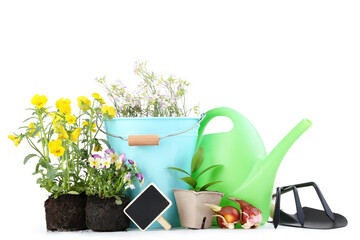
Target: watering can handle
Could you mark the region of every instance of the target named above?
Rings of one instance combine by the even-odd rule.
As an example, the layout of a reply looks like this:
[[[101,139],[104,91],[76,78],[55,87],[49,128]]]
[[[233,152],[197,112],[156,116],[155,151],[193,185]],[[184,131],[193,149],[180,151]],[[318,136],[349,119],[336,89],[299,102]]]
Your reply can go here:
[[[242,116],[239,112],[230,108],[224,107],[219,107],[208,111],[205,118],[200,125],[198,132],[198,138],[196,148],[198,148],[199,143],[200,143],[204,133],[204,131],[208,123],[214,118],[219,116],[228,117],[233,123],[233,129],[229,131],[235,130],[236,126],[236,122],[237,124],[240,120]]]
[[[126,138],[108,133],[104,131],[99,127],[97,123],[97,118],[96,121],[96,125],[101,132],[107,135],[112,137],[119,138],[125,141],[128,141],[129,146],[144,146],[159,145],[159,141],[168,137],[176,136],[191,130],[197,126],[205,119],[207,113],[203,113],[200,119],[196,124],[189,128],[180,132],[175,133],[166,135],[161,137],[158,136],[160,135],[130,135]]]

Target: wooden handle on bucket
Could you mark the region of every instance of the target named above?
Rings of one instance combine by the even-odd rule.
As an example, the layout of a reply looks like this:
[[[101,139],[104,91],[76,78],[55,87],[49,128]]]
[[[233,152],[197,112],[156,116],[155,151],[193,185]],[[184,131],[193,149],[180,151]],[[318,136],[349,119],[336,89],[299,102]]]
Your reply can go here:
[[[129,135],[128,138],[128,145],[131,146],[144,146],[159,145],[159,135]]]

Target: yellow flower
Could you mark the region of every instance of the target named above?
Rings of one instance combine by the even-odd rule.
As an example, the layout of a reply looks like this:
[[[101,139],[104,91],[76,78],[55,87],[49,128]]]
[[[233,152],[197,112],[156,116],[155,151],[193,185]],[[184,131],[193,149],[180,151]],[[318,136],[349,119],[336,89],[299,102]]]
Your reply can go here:
[[[71,136],[71,141],[76,142],[77,142],[81,132],[81,128],[78,128],[76,129],[72,132],[70,138]]]
[[[100,97],[101,96],[97,93],[93,93],[92,96],[93,97],[96,99],[99,99]]]
[[[71,101],[69,99],[65,99],[61,98],[56,102],[56,108],[58,108],[58,110],[62,113],[67,114],[65,115],[70,115],[71,113],[71,105],[70,107]]]
[[[96,132],[97,131],[96,128],[96,123],[93,123],[92,129],[91,130],[92,132]],[[85,120],[82,124],[83,127],[88,127],[89,125],[90,124],[86,121]]]
[[[87,97],[83,96],[79,96],[77,99],[78,103],[78,105],[81,109],[85,111],[90,109],[91,103],[91,102]]]
[[[35,94],[37,95],[34,95],[31,101],[32,104],[36,106],[37,109],[38,107],[38,109],[43,107],[46,103],[48,99],[47,98],[47,97],[43,95],[41,97],[39,94]]]
[[[76,117],[73,115],[66,115],[65,120],[70,124],[74,124],[76,121]]]
[[[59,126],[59,130],[60,134],[59,133],[58,139],[69,139],[69,136],[67,132],[64,128],[63,126]]]
[[[15,135],[8,135],[8,139],[11,139],[16,147],[18,146],[21,140],[20,138],[19,138]]]
[[[101,109],[101,110],[103,114],[107,114],[112,117],[115,117],[116,113],[116,111],[114,107],[110,107],[106,105],[104,105]]]
[[[49,142],[48,146],[51,154],[52,154],[57,157],[62,156],[64,153],[65,149],[66,148],[62,147],[62,141],[58,139],[59,140],[51,141]]]
[[[62,121],[63,113],[59,113],[53,112],[49,114],[53,119],[53,129],[55,129],[55,132],[59,132],[57,130],[57,126],[61,123],[58,124],[58,123],[61,119]]]
[[[99,104],[105,104],[104,99],[97,93],[93,93],[92,96],[93,97],[98,101],[101,103]]]
[[[102,151],[102,149],[101,145],[95,145],[94,150],[96,152]]]
[[[55,148],[62,145],[62,141],[60,140],[53,140],[55,141],[50,141],[48,144],[48,146],[50,149]]]
[[[28,127],[30,130],[29,131],[31,134],[35,132],[35,124],[32,122],[31,122]],[[39,135],[39,131],[38,133],[34,136],[38,136]]]
[[[96,125],[97,124],[93,123],[93,126],[91,131],[94,132],[98,131],[96,129]]]

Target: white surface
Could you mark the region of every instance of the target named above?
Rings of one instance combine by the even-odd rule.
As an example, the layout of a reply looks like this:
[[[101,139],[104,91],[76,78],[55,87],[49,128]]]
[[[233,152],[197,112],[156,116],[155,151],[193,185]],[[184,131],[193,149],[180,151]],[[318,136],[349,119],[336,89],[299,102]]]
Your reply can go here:
[[[0,143],[2,155],[0,206],[0,234],[11,239],[33,239],[52,238],[56,239],[107,238],[169,238],[173,239],[196,238],[253,238],[304,239],[309,236],[333,239],[343,238],[357,232],[359,210],[358,205],[360,118],[359,109],[360,97],[358,84],[360,77],[360,7],[358,1],[158,1],[13,1],[0,2],[0,24],[1,134]],[[349,221],[348,227],[339,230],[317,231],[280,227],[276,231],[269,225],[250,231],[241,230],[231,231],[217,230],[191,231],[187,230],[114,233],[95,233],[91,232],[61,233],[46,232],[43,203],[47,194],[35,184],[36,176],[30,175],[35,165],[31,161],[24,167],[22,163],[24,156],[29,153],[30,148],[23,144],[15,148],[7,136],[17,129],[28,116],[24,109],[31,106],[30,101],[34,93],[45,94],[49,99],[48,104],[53,106],[60,97],[70,98],[76,104],[76,97],[82,95],[90,96],[93,92],[103,93],[93,79],[106,75],[109,81],[120,80],[134,86],[133,63],[138,60],[148,60],[150,68],[159,73],[172,74],[192,82],[189,98],[194,103],[200,102],[204,111],[219,106],[232,107],[246,116],[255,125],[269,152],[283,136],[304,117],[309,118],[314,124],[295,144],[288,153],[278,171],[275,186],[311,181],[317,182],[333,211],[345,215]],[[304,205],[320,207],[319,203],[311,197],[313,192],[306,191],[301,195]],[[219,131],[218,125],[212,127]]]

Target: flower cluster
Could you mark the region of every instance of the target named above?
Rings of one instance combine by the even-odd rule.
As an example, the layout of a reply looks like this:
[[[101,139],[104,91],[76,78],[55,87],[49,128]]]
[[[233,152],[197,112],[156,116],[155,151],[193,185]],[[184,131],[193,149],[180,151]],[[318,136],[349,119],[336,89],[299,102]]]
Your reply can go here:
[[[176,117],[187,116],[192,113],[199,114],[199,106],[196,106],[188,110],[187,110],[185,102],[186,88],[190,85],[187,81],[170,76],[166,78],[159,76],[152,72],[149,72],[146,68],[146,62],[136,63],[135,72],[142,80],[137,86],[138,91],[128,91],[124,85],[120,82],[114,84],[108,85],[104,77],[97,80],[104,88],[116,109],[116,115],[119,117]]]
[[[127,189],[135,189],[134,181],[139,181],[140,187],[144,181],[144,177],[142,173],[138,171],[137,165],[134,160],[127,159],[125,153],[120,154],[116,153],[113,149],[109,149],[104,152],[104,156],[102,157],[98,154],[91,155],[88,159],[88,165],[90,176],[88,185],[87,190],[87,194],[92,195],[97,195],[102,198],[116,197],[119,200],[125,193]]]
[[[50,112],[46,106],[48,100],[46,96],[37,94],[30,100],[34,107],[27,110],[33,111],[31,116],[23,122],[32,120],[28,125],[21,128],[26,130],[25,133],[10,135],[8,137],[17,147],[24,139],[33,148],[35,152],[27,155],[24,160],[25,164],[29,159],[37,157],[39,162],[36,165],[34,174],[40,174],[40,177],[36,181],[56,198],[59,194],[72,193],[80,193],[85,191],[85,187],[88,176],[86,169],[86,159],[90,156],[93,151],[97,151],[101,149],[100,140],[110,147],[109,143],[104,139],[97,139],[98,130],[95,123],[99,120],[102,127],[103,119],[115,117],[114,113],[115,109],[106,105],[103,99],[98,93],[93,93],[93,102],[84,96],[77,97],[77,104],[80,111],[78,115],[74,115],[72,109],[70,99],[61,98],[55,103],[56,109]],[[98,118],[102,114],[105,118]]]

